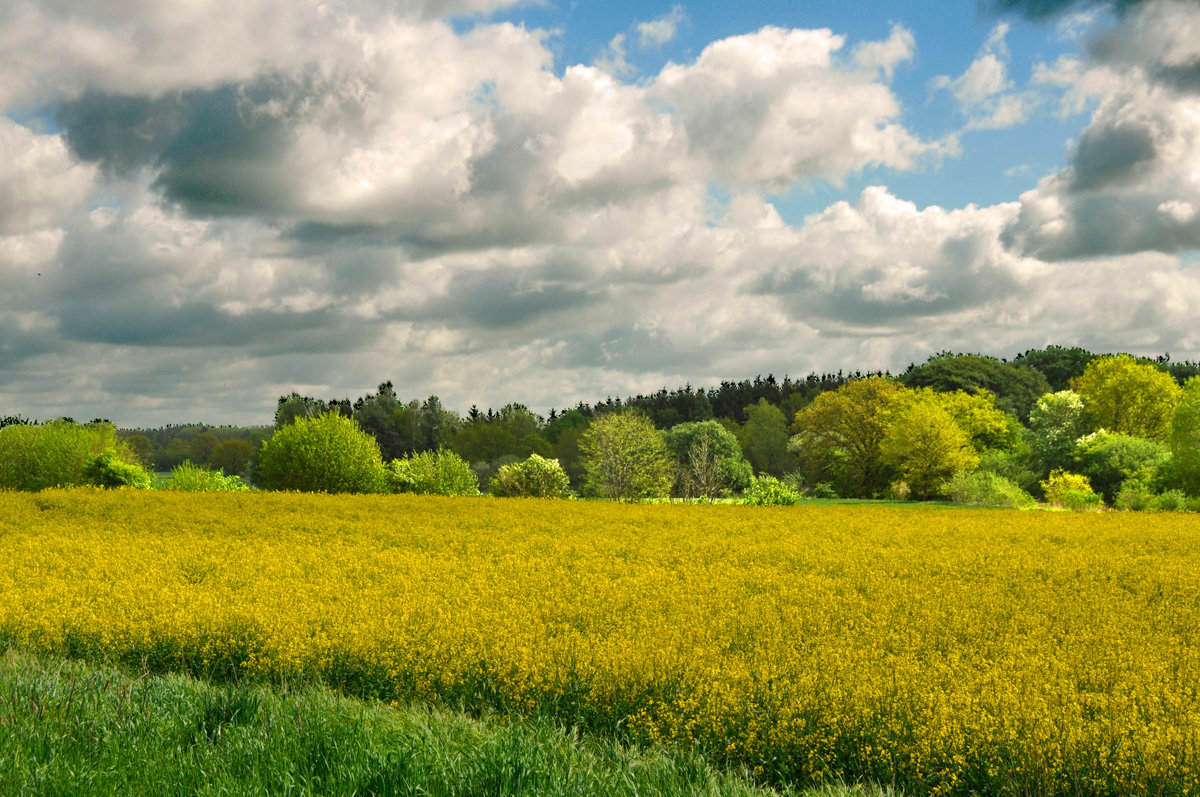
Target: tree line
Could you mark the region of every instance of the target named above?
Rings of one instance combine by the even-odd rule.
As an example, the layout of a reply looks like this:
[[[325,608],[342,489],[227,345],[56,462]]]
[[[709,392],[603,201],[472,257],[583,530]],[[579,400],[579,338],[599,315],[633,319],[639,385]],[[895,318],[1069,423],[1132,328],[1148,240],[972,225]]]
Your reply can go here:
[[[977,354],[940,353],[898,375],[860,370],[777,380],[772,374],[701,390],[690,385],[622,399],[610,397],[540,416],[519,403],[458,414],[436,398],[402,400],[391,381],[358,398],[319,399],[294,393],[279,397],[271,428],[181,426],[123,431],[122,446],[131,461],[163,472],[187,463],[267,486],[280,475],[262,467],[269,442],[296,423],[329,416],[348,422],[378,449],[382,470],[372,489],[431,491],[419,486],[453,454],[461,477],[485,488],[518,495],[527,481],[560,481],[535,469],[561,468],[564,490],[619,498],[684,497],[761,494],[908,498],[973,497],[1003,504],[1050,497],[1147,507],[1194,498],[1198,487],[1189,470],[1196,446],[1187,429],[1191,397],[1199,388],[1197,363],[1099,353],[1049,345],[1006,360]],[[618,450],[638,451],[639,462],[622,462]],[[9,417],[0,426],[28,425],[28,420]]]

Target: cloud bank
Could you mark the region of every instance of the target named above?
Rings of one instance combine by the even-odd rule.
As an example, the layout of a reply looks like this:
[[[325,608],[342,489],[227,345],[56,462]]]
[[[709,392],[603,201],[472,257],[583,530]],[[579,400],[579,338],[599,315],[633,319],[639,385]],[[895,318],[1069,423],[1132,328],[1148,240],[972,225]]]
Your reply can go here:
[[[931,139],[912,130],[891,84],[897,68],[918,56],[916,36],[898,24],[883,41],[849,42],[832,31],[768,28],[712,42],[691,60],[636,78],[606,64],[557,66],[545,33],[477,16],[468,26],[448,19],[496,12],[503,2],[223,2],[160,4],[20,0],[1,11],[0,103],[0,301],[0,410],[35,415],[105,415],[127,424],[194,419],[265,423],[280,392],[356,395],[389,378],[403,395],[439,394],[450,407],[521,400],[540,409],[673,383],[846,366],[896,368],[947,347],[1003,352],[1052,342],[1200,353],[1190,320],[1200,309],[1200,286],[1180,255],[1200,247],[1200,15],[1194,3],[1158,0],[1129,5],[1075,57],[1042,67],[1035,89],[1093,115],[1062,168],[1013,201],[988,207],[920,208],[879,184],[794,224],[784,223],[771,198],[795,189],[930,168],[955,153],[955,139]],[[1002,23],[964,74],[941,81],[976,129],[1015,125],[1033,110],[1032,94],[1012,83]],[[631,27],[640,48],[668,42],[687,16],[679,6],[667,16]],[[1033,3],[1025,12],[1043,17],[1056,9]]]

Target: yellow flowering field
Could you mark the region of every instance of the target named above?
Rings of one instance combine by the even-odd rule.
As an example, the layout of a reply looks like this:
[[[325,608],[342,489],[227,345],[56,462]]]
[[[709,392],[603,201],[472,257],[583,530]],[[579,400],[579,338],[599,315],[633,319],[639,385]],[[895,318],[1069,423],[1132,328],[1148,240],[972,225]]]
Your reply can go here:
[[[49,491],[36,494],[0,494],[0,644],[222,675],[258,675],[274,680],[319,679],[350,692],[390,700],[419,699],[501,714],[537,714],[644,742],[696,746],[717,761],[744,763],[765,778],[805,783],[843,777],[897,785],[912,793],[1200,794],[1200,526],[1192,515],[1080,514],[857,505],[781,507],[658,505],[395,496]]]

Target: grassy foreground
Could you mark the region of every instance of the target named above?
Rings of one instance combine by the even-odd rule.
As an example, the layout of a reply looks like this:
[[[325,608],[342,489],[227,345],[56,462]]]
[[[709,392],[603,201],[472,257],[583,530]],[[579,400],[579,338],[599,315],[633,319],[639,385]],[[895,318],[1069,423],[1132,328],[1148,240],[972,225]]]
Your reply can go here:
[[[463,709],[482,716],[535,718],[644,746],[697,750],[716,766],[749,769],[757,779],[802,786],[839,781],[895,784],[912,794],[1200,794],[1200,552],[1191,515],[1087,514],[860,506],[753,507],[609,504],[405,496],[201,495],[123,492],[51,492],[0,497],[0,645],[124,663],[132,667],[279,683],[321,682],[353,695]]]
[[[780,793],[757,787],[743,776],[715,772],[697,754],[629,749],[613,741],[571,735],[543,720],[500,726],[455,713],[419,707],[391,707],[343,698],[316,686],[289,691],[248,684],[211,685],[179,674],[133,676],[123,670],[10,651],[0,655],[0,794],[118,795],[273,794],[371,795],[710,795],[714,797],[763,797]],[[820,790],[782,794],[836,797],[869,797],[880,792],[830,786]]]

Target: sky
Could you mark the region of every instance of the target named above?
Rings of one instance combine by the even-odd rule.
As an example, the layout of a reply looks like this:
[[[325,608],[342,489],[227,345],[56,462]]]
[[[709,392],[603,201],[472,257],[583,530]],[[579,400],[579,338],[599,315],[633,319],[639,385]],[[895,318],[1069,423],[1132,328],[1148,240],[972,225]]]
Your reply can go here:
[[[537,411],[681,385],[851,369],[899,371],[944,349],[1009,357],[1047,343],[1200,360],[1200,0],[893,0],[712,3],[471,0],[10,0],[0,5],[0,416],[106,418],[124,426],[269,423],[279,395],[357,398],[389,379],[404,399],[438,395],[450,409],[523,403]]]

